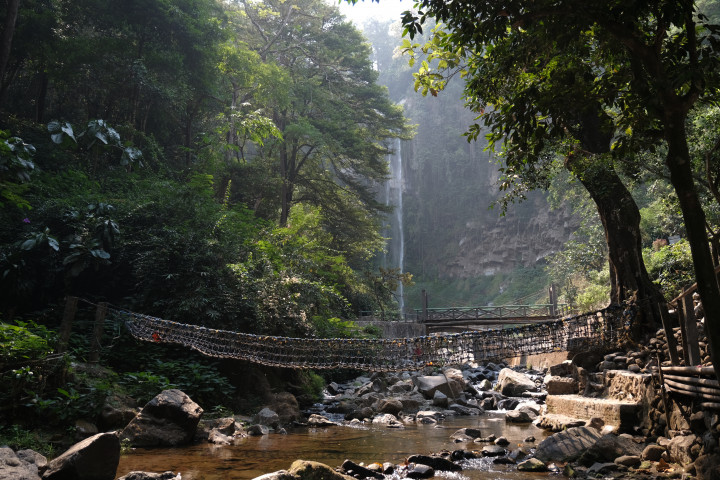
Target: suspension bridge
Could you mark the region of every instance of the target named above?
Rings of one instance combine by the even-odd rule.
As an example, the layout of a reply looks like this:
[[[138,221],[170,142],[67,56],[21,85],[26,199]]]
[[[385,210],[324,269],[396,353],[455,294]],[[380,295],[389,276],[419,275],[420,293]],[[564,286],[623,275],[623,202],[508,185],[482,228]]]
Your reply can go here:
[[[512,357],[560,351],[584,351],[601,350],[616,346],[627,338],[636,316],[636,308],[631,305],[615,305],[595,312],[509,328],[503,327],[478,331],[393,339],[299,338],[256,335],[181,323],[128,311],[110,308],[109,311],[121,319],[132,336],[139,340],[155,343],[177,344],[197,351],[211,357],[237,359],[274,367],[325,369],[350,368],[369,371],[388,371],[417,370],[430,366],[458,365],[470,361],[495,361]]]

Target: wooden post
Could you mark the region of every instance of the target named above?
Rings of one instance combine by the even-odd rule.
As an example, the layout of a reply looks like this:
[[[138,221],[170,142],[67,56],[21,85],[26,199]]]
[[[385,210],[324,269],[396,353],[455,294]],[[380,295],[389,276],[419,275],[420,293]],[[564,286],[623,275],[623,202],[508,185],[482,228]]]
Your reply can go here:
[[[427,320],[428,314],[428,297],[427,293],[425,289],[422,289],[421,296],[421,306],[422,304],[421,322],[425,322]]]
[[[77,309],[78,297],[68,296],[66,299],[66,304],[60,328],[58,344],[57,349],[57,353],[65,353],[67,350],[70,334]]]
[[[549,292],[550,314],[554,318],[557,314],[557,297],[555,284],[551,284],[549,288]]]
[[[103,332],[104,322],[107,311],[107,302],[102,302],[97,305],[94,326],[93,335],[91,339],[91,350],[89,356],[89,363],[98,363],[100,356],[101,341]]]
[[[663,327],[664,328],[670,361],[673,366],[679,365],[679,359],[677,349],[677,342],[674,335],[670,316],[665,305],[660,305],[660,311]],[[660,362],[657,366],[660,367]]]
[[[687,365],[694,366],[699,365],[701,362],[699,347],[699,343],[697,325],[697,321],[694,312],[694,305],[692,295],[688,294],[683,297],[682,301],[682,305],[684,313],[685,327],[685,331],[687,335],[688,357],[688,361]]]

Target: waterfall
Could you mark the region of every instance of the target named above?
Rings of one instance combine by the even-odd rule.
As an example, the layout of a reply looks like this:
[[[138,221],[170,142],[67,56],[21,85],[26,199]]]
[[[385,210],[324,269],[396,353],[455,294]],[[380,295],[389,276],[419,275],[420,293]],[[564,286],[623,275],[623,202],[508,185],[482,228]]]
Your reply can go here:
[[[403,177],[401,139],[395,139],[394,146],[394,152],[388,156],[388,161],[390,168],[390,178],[386,184],[386,204],[394,206],[394,214],[389,226],[390,240],[388,247],[389,252],[388,259],[386,256],[386,266],[393,268],[399,268],[400,273],[404,273],[404,240],[403,217]],[[404,285],[400,283],[397,292],[400,314],[403,315],[404,305]]]

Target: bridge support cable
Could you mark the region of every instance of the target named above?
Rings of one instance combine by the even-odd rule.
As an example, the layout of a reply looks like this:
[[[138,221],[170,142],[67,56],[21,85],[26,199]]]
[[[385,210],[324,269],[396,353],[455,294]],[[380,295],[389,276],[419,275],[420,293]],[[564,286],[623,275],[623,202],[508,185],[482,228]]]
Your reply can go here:
[[[175,344],[190,348],[210,357],[238,359],[269,366],[296,368],[326,369],[349,368],[371,371],[419,370],[427,366],[457,365],[470,361],[495,361],[516,356],[565,351],[582,351],[601,350],[615,347],[626,339],[635,320],[636,310],[632,305],[616,306],[594,312],[546,322],[510,328],[497,328],[488,330],[395,339],[338,339],[298,338],[256,335],[185,324],[124,310],[110,309],[112,313],[122,319],[131,335],[136,339],[149,342]]]

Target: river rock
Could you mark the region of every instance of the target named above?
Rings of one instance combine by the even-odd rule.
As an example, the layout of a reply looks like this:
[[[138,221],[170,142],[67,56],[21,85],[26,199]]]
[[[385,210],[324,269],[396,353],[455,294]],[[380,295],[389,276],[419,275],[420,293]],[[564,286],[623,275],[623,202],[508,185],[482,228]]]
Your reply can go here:
[[[634,467],[642,463],[641,457],[636,455],[622,455],[614,460],[614,464],[621,465],[628,467]]]
[[[662,455],[666,450],[666,448],[656,444],[652,444],[645,447],[640,457],[644,460],[653,461],[659,461]]]
[[[117,479],[118,480],[180,480],[181,476],[171,471],[167,471],[162,473],[156,473],[140,471],[133,471],[124,476]]]
[[[466,442],[472,442],[476,438],[482,437],[482,434],[480,430],[475,428],[462,428],[453,433],[450,438],[457,443]]]
[[[538,459],[544,461],[556,461],[567,462],[575,460],[600,439],[600,433],[591,428],[581,426],[572,428],[556,433],[545,439],[538,445],[535,456]]]
[[[538,427],[555,432],[559,432],[565,430],[576,427],[584,426],[587,421],[558,414],[546,414],[537,419],[536,424]]]
[[[489,445],[482,448],[482,455],[486,457],[495,457],[503,455],[507,453],[505,448],[498,445]]]
[[[449,400],[447,395],[438,390],[434,392],[432,400],[433,405],[442,408],[447,408],[449,404]]]
[[[517,465],[517,470],[521,471],[538,472],[543,472],[547,471],[547,467],[544,462],[536,458],[531,458],[522,462]]]
[[[337,472],[329,466],[318,462],[302,460],[295,460],[287,472],[275,472],[272,478],[276,480],[356,480],[354,477]],[[264,478],[264,476],[257,479]]]
[[[201,437],[200,430],[206,431],[207,435],[206,440],[210,443],[221,445],[229,445],[234,443],[236,439],[246,437],[246,433],[243,426],[230,416],[224,418],[216,419],[209,422],[204,425],[201,424],[202,428],[199,428],[196,438]]]
[[[512,410],[505,414],[505,418],[506,422],[511,423],[531,423],[533,420],[530,415],[527,411]]]
[[[341,469],[347,474],[354,477],[363,478],[370,478],[383,479],[384,475],[376,470],[365,467],[358,464],[349,460],[345,460],[341,466]]]
[[[175,389],[164,391],[148,402],[145,406],[125,428],[120,435],[120,439],[129,441],[131,445],[138,447],[176,446],[190,443],[197,429],[203,409],[182,391]]]
[[[377,411],[380,413],[384,413],[391,414],[397,416],[403,409],[403,403],[399,399],[395,398],[385,398],[387,399],[382,399],[378,402]]]
[[[265,425],[255,424],[248,427],[247,431],[248,435],[255,436],[261,436],[268,435],[269,433],[269,427]]]
[[[412,463],[426,465],[431,467],[435,470],[442,471],[457,471],[461,470],[461,467],[453,462],[445,458],[437,456],[419,455],[413,455],[407,458],[408,463]]]
[[[118,436],[114,431],[107,433],[100,433],[77,443],[58,457],[49,462],[43,476],[43,480],[64,480],[68,479],[79,480],[113,480],[119,463],[120,453],[120,442]]]
[[[278,414],[273,410],[269,408],[265,407],[258,412],[254,417],[254,421],[258,424],[263,425],[274,428],[278,426],[280,422],[280,418]]]
[[[24,459],[20,456],[20,452],[14,452],[10,447],[0,447],[0,478],[11,480],[39,480],[38,467],[37,461],[43,462],[34,456],[26,454]],[[37,453],[41,457],[46,461],[45,457]]]
[[[503,410],[510,411],[515,409],[519,405],[520,401],[515,398],[505,398],[497,401],[497,410]]]
[[[413,464],[407,469],[406,476],[409,478],[420,479],[424,479],[433,477],[435,473],[432,467],[426,465],[420,464]]]
[[[720,480],[720,454],[715,453],[713,454],[703,455],[697,458],[694,463],[697,480]]]
[[[612,434],[607,434],[601,436],[593,445],[589,446],[579,459],[580,463],[586,466],[589,466],[595,463],[604,463],[613,462],[617,458],[624,455],[634,455],[639,457],[642,453],[642,447],[629,438]]]
[[[498,378],[498,385],[500,393],[506,396],[519,396],[524,392],[537,389],[536,388],[535,382],[523,373],[507,368],[503,368],[500,372]]]
[[[362,420],[372,418],[374,415],[374,410],[370,407],[362,407],[351,412],[345,415],[345,420],[351,420],[355,419]]]
[[[482,391],[486,391],[491,390],[493,386],[491,381],[487,379],[483,379],[485,380],[480,381],[480,383],[475,386],[476,389]]]
[[[308,426],[317,427],[334,426],[338,425],[337,423],[332,421],[326,417],[322,415],[316,414],[311,414],[307,422]]]
[[[691,434],[692,435],[680,435],[673,438],[668,442],[667,449],[672,459],[678,463],[685,465],[694,462],[694,456],[692,452],[692,448],[694,444],[700,443],[700,439],[696,436]]]
[[[443,415],[441,412],[430,410],[426,410],[420,411],[416,414],[416,420],[420,423],[422,419],[429,418],[436,422],[437,422],[443,419]]]

